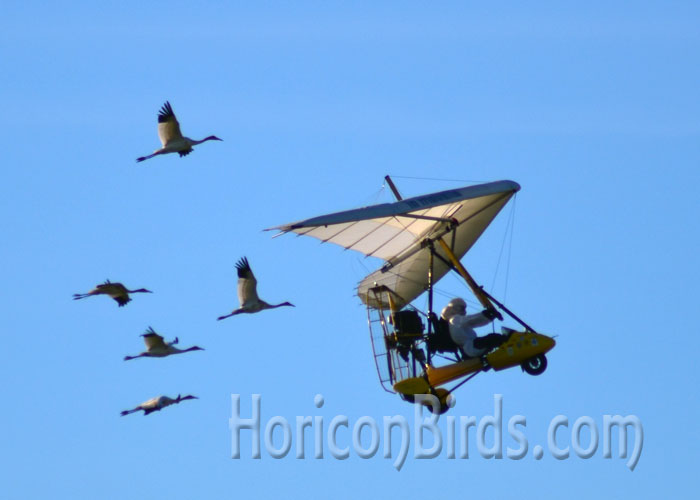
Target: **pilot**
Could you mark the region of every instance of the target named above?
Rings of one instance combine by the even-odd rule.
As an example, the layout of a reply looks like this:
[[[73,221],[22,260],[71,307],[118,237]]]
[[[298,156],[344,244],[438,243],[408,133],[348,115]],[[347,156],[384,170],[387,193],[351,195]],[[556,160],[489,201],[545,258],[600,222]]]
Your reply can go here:
[[[491,349],[501,344],[505,339],[502,335],[496,334],[490,334],[483,337],[478,337],[474,328],[486,325],[492,322],[497,317],[503,318],[498,311],[493,308],[488,308],[479,313],[470,315],[466,315],[466,302],[461,298],[454,298],[444,307],[441,313],[441,317],[449,323],[449,327],[450,337],[460,348],[467,357],[479,357]]]

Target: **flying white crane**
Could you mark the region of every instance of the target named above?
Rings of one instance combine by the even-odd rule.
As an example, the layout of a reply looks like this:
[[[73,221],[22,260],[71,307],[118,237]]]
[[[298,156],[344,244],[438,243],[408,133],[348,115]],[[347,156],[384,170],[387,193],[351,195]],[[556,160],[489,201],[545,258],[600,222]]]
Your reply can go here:
[[[200,144],[209,140],[223,140],[213,135],[200,140],[194,140],[182,135],[179,124],[170,104],[167,100],[159,112],[158,117],[158,134],[163,147],[155,151],[150,155],[137,158],[138,163],[158,155],[177,152],[180,157],[186,156],[193,150],[193,146]]]
[[[128,290],[122,283],[113,283],[106,279],[105,283],[98,285],[92,290],[83,294],[74,294],[73,296],[74,300],[82,299],[90,296],[106,294],[118,303],[120,308],[132,300],[129,296],[130,293],[154,293],[144,288],[133,290]]]
[[[123,416],[143,410],[145,416],[153,412],[162,410],[164,408],[173,404],[177,404],[184,400],[193,399],[198,399],[197,397],[190,395],[184,396],[178,395],[176,399],[173,399],[166,396],[161,396],[150,399],[142,403],[136,407],[130,410],[125,410],[121,412],[121,416]]]
[[[288,302],[272,305],[260,299],[257,293],[257,281],[251,269],[247,258],[245,256],[236,263],[237,272],[239,277],[238,282],[237,291],[240,307],[229,314],[217,318],[218,321],[241,313],[255,313],[265,309],[269,309],[284,306],[290,306],[294,307],[294,305]]]
[[[124,361],[143,357],[165,357],[170,355],[179,354],[192,351],[200,350],[204,350],[202,347],[195,346],[185,349],[180,349],[173,346],[179,342],[177,336],[173,342],[165,343],[163,337],[158,334],[149,326],[148,330],[142,336],[147,350],[135,356],[125,356]]]

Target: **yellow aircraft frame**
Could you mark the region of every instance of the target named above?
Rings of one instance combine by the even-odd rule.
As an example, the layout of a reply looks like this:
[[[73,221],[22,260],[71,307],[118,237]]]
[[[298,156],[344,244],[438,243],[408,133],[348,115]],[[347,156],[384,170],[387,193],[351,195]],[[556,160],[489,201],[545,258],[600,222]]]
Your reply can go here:
[[[501,308],[525,327],[524,331],[511,330],[506,341],[493,351],[480,358],[472,358],[442,366],[436,367],[427,362],[423,362],[423,375],[397,380],[397,374],[391,373],[394,391],[409,399],[418,394],[432,394],[438,397],[441,405],[440,412],[448,410],[447,398],[456,387],[451,390],[440,387],[448,383],[462,378],[469,379],[482,371],[493,369],[497,371],[512,367],[519,366],[532,375],[539,375],[547,367],[545,354],[555,346],[555,340],[551,337],[536,332],[518,318],[503,305],[498,303]],[[445,254],[485,308],[496,311],[492,298],[478,285],[444,241],[440,237],[437,241]],[[389,289],[387,292],[389,309],[393,313],[398,311]],[[429,293],[432,295],[432,283],[429,283]],[[428,301],[432,310],[432,296]]]

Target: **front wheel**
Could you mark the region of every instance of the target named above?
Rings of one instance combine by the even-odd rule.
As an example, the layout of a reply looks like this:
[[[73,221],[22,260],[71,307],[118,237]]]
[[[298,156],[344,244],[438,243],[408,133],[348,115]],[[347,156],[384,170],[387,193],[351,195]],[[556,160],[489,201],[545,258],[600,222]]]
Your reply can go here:
[[[547,360],[544,354],[539,354],[524,362],[521,366],[523,370],[529,374],[534,376],[539,375],[545,371],[547,367]]]

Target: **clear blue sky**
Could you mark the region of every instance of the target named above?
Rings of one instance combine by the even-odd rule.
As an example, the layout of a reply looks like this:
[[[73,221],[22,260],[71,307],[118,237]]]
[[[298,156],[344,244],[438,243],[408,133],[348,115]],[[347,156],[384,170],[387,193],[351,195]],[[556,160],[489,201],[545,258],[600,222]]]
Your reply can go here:
[[[696,491],[694,473],[700,439],[698,429],[697,312],[700,125],[700,8],[696,2],[532,2],[269,2],[28,2],[4,2],[0,21],[2,176],[0,187],[2,306],[0,482],[4,498],[267,498],[466,497],[493,498],[690,497]],[[392,199],[382,182],[391,173],[406,197],[481,181],[509,179],[519,182],[510,260],[494,276],[511,206],[463,261],[475,276],[539,330],[559,336],[546,373],[535,379],[516,370],[481,375],[458,390],[455,415],[483,417],[493,411],[493,394],[503,394],[504,416],[526,415],[529,445],[544,444],[547,426],[554,415],[590,416],[600,425],[604,414],[638,415],[645,428],[644,450],[634,473],[618,458],[556,459],[485,460],[471,447],[469,460],[409,460],[398,473],[387,459],[293,459],[251,459],[245,439],[242,460],[231,460],[231,394],[241,394],[248,413],[251,393],[262,394],[263,425],[271,416],[349,416],[412,416],[412,408],[379,388],[371,355],[365,312],[352,289],[378,262],[294,235],[273,239],[261,229],[294,220]],[[169,99],[186,135],[197,139],[214,133],[225,141],[204,143],[185,159],[169,154],[137,165],[135,158],[157,149],[156,112]],[[234,262],[244,254],[250,259],[262,296],[273,302],[289,300],[298,306],[217,322],[214,318],[236,307]],[[139,336],[149,326],[186,346],[198,344],[207,350],[166,359],[121,361],[144,347]],[[108,279],[154,290],[122,308],[103,296],[75,302],[70,297]],[[158,394],[180,393],[201,397],[153,415],[120,417],[118,413]],[[456,279],[445,279],[439,301],[467,291]],[[323,409],[313,407],[317,392],[326,397]]]

